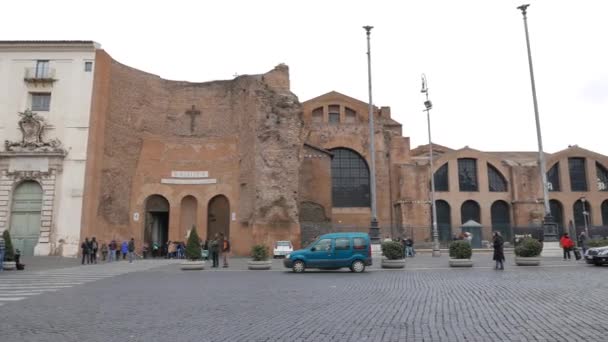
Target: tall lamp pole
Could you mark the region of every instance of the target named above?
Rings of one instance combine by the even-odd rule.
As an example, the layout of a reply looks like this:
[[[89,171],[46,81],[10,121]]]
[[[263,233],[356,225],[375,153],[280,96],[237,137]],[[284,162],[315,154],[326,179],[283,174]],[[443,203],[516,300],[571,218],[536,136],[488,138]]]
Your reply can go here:
[[[367,40],[367,51],[368,73],[369,108],[369,141],[370,167],[370,182],[371,204],[371,213],[370,232],[369,230],[370,237],[373,243],[379,243],[380,240],[378,223],[377,219],[376,196],[376,183],[375,179],[376,175],[375,168],[374,126],[374,122],[372,98],[372,85],[371,62],[370,35],[373,26],[363,26],[366,32]]]
[[[582,215],[583,213],[584,224],[585,234],[587,238],[589,237],[588,228],[588,219],[589,213],[586,209],[586,199],[583,195],[583,197],[581,197],[581,200],[583,208]],[[578,235],[576,231],[575,229],[575,235]]]
[[[434,257],[440,257],[441,255],[439,244],[438,230],[437,223],[437,217],[435,201],[435,186],[433,168],[433,151],[431,135],[430,110],[432,107],[432,103],[429,99],[428,91],[427,82],[425,74],[422,74],[422,86],[421,93],[424,93],[426,96],[426,100],[424,103],[427,114],[427,122],[429,145],[429,163],[431,183],[430,202],[432,214],[432,234],[433,238],[432,255]]]
[[[535,116],[539,155],[538,159],[539,161],[539,167],[542,184],[544,208],[545,215],[543,224],[546,236],[551,240],[556,239],[556,229],[552,219],[549,201],[547,181],[545,159],[543,150],[542,139],[536,92],[532,60],[527,21],[527,9],[530,4],[525,4],[516,8],[521,10],[523,17],[526,41],[532,92]]]

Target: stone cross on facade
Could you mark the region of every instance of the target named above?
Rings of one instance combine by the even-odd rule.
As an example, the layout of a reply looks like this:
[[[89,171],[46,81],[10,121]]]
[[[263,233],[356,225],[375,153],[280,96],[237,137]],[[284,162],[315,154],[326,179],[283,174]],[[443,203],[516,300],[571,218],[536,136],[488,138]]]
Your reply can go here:
[[[194,129],[195,117],[201,114],[201,111],[196,109],[194,104],[193,106],[192,104],[192,108],[186,111],[185,114],[190,116],[190,129],[192,134],[194,131]]]

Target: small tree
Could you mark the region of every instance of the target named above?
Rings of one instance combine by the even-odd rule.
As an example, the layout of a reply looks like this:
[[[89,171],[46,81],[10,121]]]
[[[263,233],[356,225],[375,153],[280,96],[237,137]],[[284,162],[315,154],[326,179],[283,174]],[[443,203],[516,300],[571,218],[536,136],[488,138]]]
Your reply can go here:
[[[15,254],[11,239],[10,234],[8,230],[3,231],[3,238],[5,241],[5,250],[4,261],[15,261]]]
[[[525,238],[514,248],[515,255],[519,257],[537,257],[541,254],[543,246],[539,241],[533,238]]]
[[[253,245],[251,253],[253,261],[265,261],[268,259],[269,255],[268,248],[264,245]]]
[[[185,253],[188,260],[202,260],[202,253],[200,245],[199,237],[196,230],[196,226],[193,225],[189,235],[186,247]]]
[[[449,256],[453,259],[470,259],[472,255],[472,250],[471,246],[468,241],[459,240],[455,241],[450,244],[449,252]]]
[[[404,249],[402,245],[398,242],[394,241],[386,241],[388,242],[383,242],[381,246],[382,252],[385,257],[390,260],[393,260],[404,259]]]

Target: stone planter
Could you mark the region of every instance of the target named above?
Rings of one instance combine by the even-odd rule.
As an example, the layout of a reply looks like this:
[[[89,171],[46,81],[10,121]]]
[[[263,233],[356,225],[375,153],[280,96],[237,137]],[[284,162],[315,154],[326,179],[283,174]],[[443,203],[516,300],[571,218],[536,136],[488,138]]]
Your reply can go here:
[[[250,260],[249,262],[248,260],[248,269],[251,270],[267,270],[271,269],[272,265],[272,261],[271,260],[257,261]]]
[[[16,262],[14,261],[3,261],[3,270],[15,270],[16,268]]]
[[[517,266],[539,266],[541,261],[541,257],[521,257],[515,256],[515,262]]]
[[[206,266],[206,262],[202,260],[198,260],[194,261],[185,261],[180,264],[181,271],[182,270],[204,270],[205,266]]]
[[[391,260],[384,258],[383,258],[381,262],[381,267],[387,269],[400,269],[405,267],[406,263],[406,259],[401,259]]]
[[[449,266],[452,267],[472,267],[473,265],[473,261],[470,259],[449,259]]]

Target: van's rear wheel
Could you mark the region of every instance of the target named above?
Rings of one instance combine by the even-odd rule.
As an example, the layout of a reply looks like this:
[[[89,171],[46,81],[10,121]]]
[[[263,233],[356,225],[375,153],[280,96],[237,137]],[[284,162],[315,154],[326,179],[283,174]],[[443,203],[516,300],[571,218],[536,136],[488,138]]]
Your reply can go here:
[[[365,265],[361,260],[357,260],[352,263],[351,267],[350,267],[352,272],[356,273],[360,273],[365,271]]]
[[[296,260],[293,264],[292,269],[294,273],[300,273],[304,272],[305,268],[305,266],[304,262],[300,260]]]

